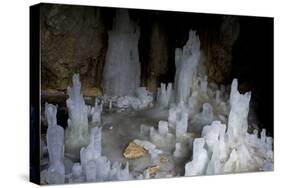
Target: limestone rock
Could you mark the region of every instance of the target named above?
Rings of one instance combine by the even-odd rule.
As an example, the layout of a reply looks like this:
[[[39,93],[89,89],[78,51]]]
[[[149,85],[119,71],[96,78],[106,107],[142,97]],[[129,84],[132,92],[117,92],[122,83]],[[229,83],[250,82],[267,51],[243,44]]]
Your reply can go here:
[[[141,146],[133,142],[130,142],[129,144],[124,151],[123,156],[127,159],[136,159],[142,157],[146,154],[146,151],[143,146]]]

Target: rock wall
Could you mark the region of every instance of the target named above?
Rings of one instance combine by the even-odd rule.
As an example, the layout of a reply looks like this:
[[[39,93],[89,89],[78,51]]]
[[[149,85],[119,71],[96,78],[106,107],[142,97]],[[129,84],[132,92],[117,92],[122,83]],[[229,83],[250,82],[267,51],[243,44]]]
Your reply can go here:
[[[203,48],[202,50],[205,55],[204,58],[204,63],[206,64],[208,77],[211,81],[218,83],[224,83],[228,80],[231,73],[233,53],[232,52],[233,46],[238,38],[240,29],[239,18],[231,16],[221,16],[221,21],[217,28],[212,31],[202,31],[203,36],[201,37],[205,39],[203,42]]]
[[[91,95],[100,91],[94,88],[100,88],[103,67],[107,45],[107,32],[102,17],[102,9],[95,9],[91,7],[76,6],[48,5],[43,7],[42,6],[41,23],[41,64],[42,88],[44,90],[52,89],[65,91],[67,87],[71,82],[71,78],[75,72],[79,73],[83,84],[84,90]]]

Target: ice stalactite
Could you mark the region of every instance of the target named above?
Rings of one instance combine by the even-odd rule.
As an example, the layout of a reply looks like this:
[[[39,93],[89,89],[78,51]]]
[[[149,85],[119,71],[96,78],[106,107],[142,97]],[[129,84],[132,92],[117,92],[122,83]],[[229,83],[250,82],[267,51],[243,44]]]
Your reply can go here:
[[[238,90],[238,81],[234,79],[231,86],[231,91],[229,104],[230,108],[227,127],[219,121],[213,121],[211,124],[204,127],[202,133],[202,138],[199,138],[203,144],[200,145],[200,151],[198,148],[198,139],[195,139],[193,146],[193,157],[192,161],[187,163],[185,167],[185,175],[215,174],[253,171],[264,170],[273,170],[273,162],[272,137],[267,137],[264,128],[261,133],[261,138],[257,138],[259,137],[256,129],[253,134],[247,132],[248,126],[248,120],[249,104],[251,96],[250,92],[241,95]],[[199,152],[204,158],[204,160],[198,161]]]
[[[104,94],[108,96],[133,96],[140,84],[140,66],[138,48],[138,43],[140,35],[140,29],[130,18],[128,10],[121,9],[116,12],[116,17],[114,21],[112,31],[108,32],[109,39],[108,40],[108,49],[106,55],[106,61],[103,74],[103,80]]]
[[[47,173],[46,181],[50,184],[63,184],[65,181],[65,169],[63,159],[64,161],[64,129],[60,126],[57,125],[57,121],[56,117],[57,113],[57,107],[51,104],[46,103],[45,106],[45,115],[47,119],[48,128],[47,131],[47,145],[49,156],[49,165]]]
[[[189,39],[185,46],[184,45],[183,49],[177,48],[175,52],[175,63],[176,67],[175,84],[175,90],[176,102],[182,102],[180,101],[188,102],[188,98],[190,97],[192,84],[193,77],[197,71],[198,63],[199,65],[200,51],[200,42],[199,38],[194,31],[191,30],[189,33]]]
[[[80,92],[81,88],[81,85],[78,74],[74,74],[72,80],[73,86],[68,88],[67,90],[69,97],[66,102],[68,110],[69,116],[68,122],[68,126],[66,130],[66,137],[65,142],[66,152],[72,155],[75,155],[72,157],[76,157],[79,156],[79,152],[81,147],[87,145],[88,143],[89,138],[88,129],[88,109],[85,103],[83,96]]]

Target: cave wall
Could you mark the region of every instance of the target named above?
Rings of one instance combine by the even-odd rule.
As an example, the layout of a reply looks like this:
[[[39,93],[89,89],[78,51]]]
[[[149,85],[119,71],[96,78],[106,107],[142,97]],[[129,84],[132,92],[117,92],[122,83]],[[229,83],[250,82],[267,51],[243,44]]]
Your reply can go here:
[[[100,93],[100,89],[102,78],[102,73],[105,60],[105,56],[107,48],[107,27],[105,23],[107,20],[104,15],[105,14],[104,9],[98,9],[90,7],[82,6],[47,5],[42,7],[41,16],[41,62],[42,90],[54,90],[65,91],[67,87],[71,82],[72,75],[77,72],[80,74],[80,77],[83,84],[83,90],[87,93],[94,95]]]

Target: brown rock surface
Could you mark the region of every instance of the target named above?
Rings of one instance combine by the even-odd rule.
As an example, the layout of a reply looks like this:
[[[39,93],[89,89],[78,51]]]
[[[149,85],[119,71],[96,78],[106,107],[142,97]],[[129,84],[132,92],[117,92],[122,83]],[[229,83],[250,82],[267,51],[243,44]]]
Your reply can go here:
[[[146,150],[141,146],[132,142],[130,142],[128,146],[126,148],[123,153],[123,156],[127,159],[136,159],[142,157],[146,154]]]
[[[168,162],[168,158],[166,156],[162,155],[160,157],[160,161],[161,163],[165,163]]]
[[[102,70],[104,62],[107,42],[107,32],[101,18],[102,13],[102,9],[94,9],[90,7],[82,6],[45,5],[42,9],[41,14],[41,65],[42,85],[42,89],[50,89],[65,90],[71,82],[72,75],[79,72],[83,87],[96,87],[100,88]]]
[[[160,170],[160,166],[158,165],[153,165],[155,166],[151,166],[146,169],[147,170],[148,170],[150,176],[156,175],[154,174]]]

